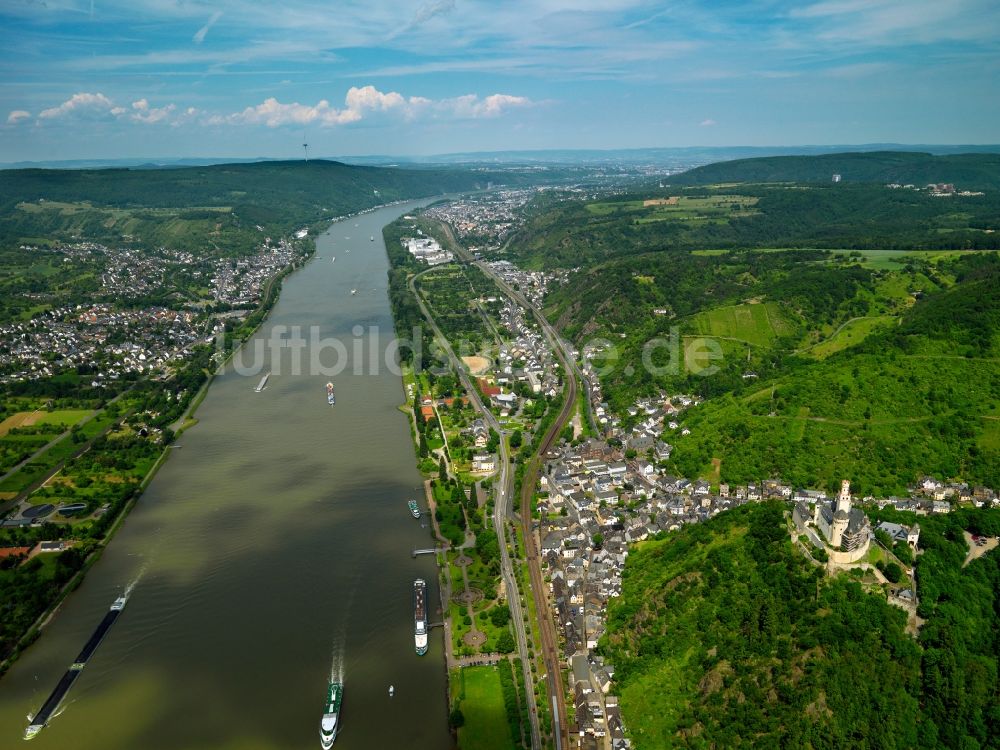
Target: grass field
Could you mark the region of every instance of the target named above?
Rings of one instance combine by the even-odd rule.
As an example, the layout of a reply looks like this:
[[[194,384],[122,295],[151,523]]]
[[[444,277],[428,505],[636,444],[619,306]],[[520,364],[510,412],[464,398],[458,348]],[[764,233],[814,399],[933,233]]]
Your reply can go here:
[[[459,707],[464,715],[465,723],[458,731],[458,743],[461,750],[508,750],[514,746],[508,723],[498,668],[493,666],[461,668],[457,677],[460,697]],[[501,668],[510,668],[504,663]]]
[[[755,205],[758,199],[754,197],[738,195],[714,195],[705,197],[674,196],[667,200],[658,201],[646,200],[600,202],[587,204],[586,209],[589,213],[598,216],[608,216],[614,214],[635,214],[635,220],[639,223],[645,223],[663,221],[683,221],[694,224],[723,222],[733,217],[748,216],[756,213]]]
[[[794,328],[777,303],[767,302],[760,304],[743,304],[715,308],[693,316],[691,321],[696,331],[701,335],[737,339],[757,346],[767,346],[777,337],[792,333]]]
[[[892,324],[897,319],[892,316],[873,316],[853,319],[849,321],[832,336],[809,349],[808,353],[813,356],[822,359],[827,357],[836,352],[857,344],[880,327]]]
[[[873,249],[869,250],[851,251],[861,254],[861,263],[867,267],[879,270],[898,270],[911,260],[918,259],[926,262],[937,263],[942,260],[952,259],[960,255],[982,251],[974,250],[924,251]]]
[[[75,425],[90,414],[91,410],[81,409],[67,409],[48,412],[39,410],[28,412],[18,412],[0,422],[0,438],[4,437],[13,429],[32,426],[44,425],[53,427],[52,433],[56,434]]]

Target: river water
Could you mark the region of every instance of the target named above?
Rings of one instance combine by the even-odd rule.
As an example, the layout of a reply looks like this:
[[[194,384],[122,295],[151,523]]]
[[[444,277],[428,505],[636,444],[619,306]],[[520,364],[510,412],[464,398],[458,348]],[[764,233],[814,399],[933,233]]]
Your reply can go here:
[[[393,337],[381,227],[418,203],[385,208],[338,223],[318,239],[315,259],[286,279],[279,300],[242,359],[251,366],[256,343],[300,325],[305,349],[284,347],[264,392],[254,393],[261,374],[240,375],[231,364],[214,382],[197,413],[199,424],[185,433],[83,585],[71,595],[44,633],[0,681],[0,747],[16,747],[30,714],[37,711],[116,596],[131,580],[140,579],[125,610],[48,727],[32,741],[32,747],[85,749],[315,748],[331,668],[343,673],[345,684],[341,732],[335,748],[449,748],[442,630],[433,629],[427,656],[414,655],[411,583],[416,576],[428,580],[432,622],[439,620],[437,578],[433,556],[411,558],[411,549],[433,546],[429,531],[407,513],[406,498],[423,499],[406,417],[397,407],[405,401],[401,380],[383,365],[372,371],[369,353],[377,327],[382,345]],[[313,329],[320,341],[335,336],[345,344],[347,371],[335,377],[336,406],[326,404],[325,383],[331,378],[309,366],[318,346],[307,342]],[[327,342],[320,362],[335,367],[337,351]]]

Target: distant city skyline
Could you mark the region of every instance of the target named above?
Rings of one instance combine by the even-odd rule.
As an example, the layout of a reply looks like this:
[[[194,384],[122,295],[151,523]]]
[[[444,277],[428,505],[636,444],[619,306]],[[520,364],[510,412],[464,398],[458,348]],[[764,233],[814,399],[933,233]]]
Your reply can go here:
[[[419,155],[504,150],[876,143],[998,143],[1000,137],[1000,5],[993,0],[820,0],[813,2],[703,0],[669,3],[638,0],[514,0],[500,4],[471,0],[283,2],[168,0],[9,0],[0,10],[4,42],[0,57],[0,162],[156,157],[301,158],[305,141],[314,155]]]

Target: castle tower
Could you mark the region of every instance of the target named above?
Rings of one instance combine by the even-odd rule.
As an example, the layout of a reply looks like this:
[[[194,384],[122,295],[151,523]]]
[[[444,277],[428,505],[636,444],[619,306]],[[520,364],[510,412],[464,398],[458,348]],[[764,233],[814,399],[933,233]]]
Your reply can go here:
[[[851,509],[850,481],[846,479],[842,481],[840,493],[839,494],[836,503],[835,511],[840,511],[842,510],[849,515]]]
[[[843,480],[840,492],[836,501],[834,509],[834,517],[831,525],[830,542],[831,546],[839,548],[843,541],[843,537],[849,527],[851,507],[850,484],[848,480]]]

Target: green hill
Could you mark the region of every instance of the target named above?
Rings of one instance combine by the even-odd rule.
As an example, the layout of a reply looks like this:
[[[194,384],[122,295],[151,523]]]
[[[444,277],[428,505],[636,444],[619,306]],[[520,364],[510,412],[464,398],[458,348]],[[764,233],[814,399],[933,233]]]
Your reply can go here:
[[[722,183],[767,183],[771,182],[830,183],[834,174],[840,174],[843,182],[913,184],[920,187],[930,183],[954,183],[958,189],[975,190],[994,190],[1000,187],[1000,154],[976,153],[935,156],[927,153],[883,151],[828,154],[813,156],[783,156],[743,159],[716,163],[696,168],[670,178],[673,185],[710,185]]]
[[[864,251],[1000,249],[1000,190],[988,190],[984,195],[936,197],[925,191],[890,189],[881,184],[751,184],[714,187],[652,187],[644,192],[596,202],[541,200],[506,252],[522,265],[538,268],[585,268],[635,254],[676,250],[706,251],[760,249],[815,248]]]
[[[799,486],[835,486],[841,477],[852,477],[861,493],[896,494],[924,473],[1000,487],[1000,301],[994,292],[1000,283],[1000,261],[996,255],[970,256],[962,262],[957,282],[948,289],[929,296],[901,315],[899,324],[873,330],[864,341],[820,359],[788,356],[752,386],[705,402],[685,416],[691,435],[678,437],[670,466],[685,476],[709,475],[713,459],[721,459],[721,481],[743,482],[778,476]]]
[[[616,668],[614,690],[620,695],[623,719],[638,750],[669,747],[716,748],[755,747],[815,748],[996,748],[1000,717],[996,705],[998,644],[996,638],[1000,555],[995,552],[962,568],[967,548],[962,528],[998,533],[1000,513],[991,511],[921,519],[923,555],[918,556],[917,570],[924,626],[917,641],[905,633],[906,613],[887,604],[882,588],[873,579],[842,575],[828,580],[792,546],[780,502],[744,506],[640,546],[628,556],[621,595],[610,603],[607,633],[599,648]]]
[[[0,243],[45,242],[82,238],[98,242],[127,241],[146,246],[166,245],[179,249],[196,249],[203,246],[227,248],[243,246],[257,235],[255,224],[276,235],[394,200],[422,197],[475,188],[499,175],[461,170],[399,169],[355,166],[315,159],[311,161],[245,163],[171,169],[30,170],[0,170]],[[516,173],[504,173],[505,181],[520,179]]]
[[[778,476],[797,485],[835,488],[843,476],[852,477],[862,493],[899,494],[923,472],[1000,487],[1000,304],[994,291],[1000,284],[1000,257],[996,253],[902,254],[886,268],[882,258],[803,250],[694,253],[679,251],[632,255],[579,271],[546,298],[548,316],[581,347],[598,338],[612,343],[619,358],[599,363],[605,400],[620,415],[640,397],[662,391],[695,393],[707,400],[681,420],[691,435],[669,434],[666,439],[676,446],[669,467],[679,475],[742,483]],[[694,353],[702,336],[712,339],[724,355],[709,375],[701,375]],[[643,365],[646,350],[658,371]]]

